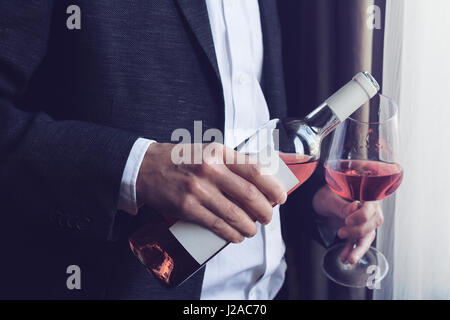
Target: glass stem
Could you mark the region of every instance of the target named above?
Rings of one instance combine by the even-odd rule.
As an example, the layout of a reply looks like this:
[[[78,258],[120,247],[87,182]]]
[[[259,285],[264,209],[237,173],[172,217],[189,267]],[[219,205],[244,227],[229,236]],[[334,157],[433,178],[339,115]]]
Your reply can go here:
[[[359,238],[353,238],[349,240],[349,241],[353,243],[352,248],[353,249],[355,249],[357,247],[359,240]],[[364,202],[362,201],[355,201],[358,203],[358,207],[357,210],[361,208],[364,204]]]
[[[357,239],[352,239],[353,243],[353,249],[355,249],[356,248],[359,241],[358,237]],[[364,203],[363,201],[355,201],[358,203],[358,207],[357,210],[363,207]]]

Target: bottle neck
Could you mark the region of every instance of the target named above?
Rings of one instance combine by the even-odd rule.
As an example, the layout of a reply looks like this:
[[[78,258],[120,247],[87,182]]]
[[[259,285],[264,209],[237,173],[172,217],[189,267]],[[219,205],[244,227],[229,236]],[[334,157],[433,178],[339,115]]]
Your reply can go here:
[[[326,103],[324,103],[308,115],[304,120],[307,125],[322,139],[334,130],[341,122],[331,109]]]

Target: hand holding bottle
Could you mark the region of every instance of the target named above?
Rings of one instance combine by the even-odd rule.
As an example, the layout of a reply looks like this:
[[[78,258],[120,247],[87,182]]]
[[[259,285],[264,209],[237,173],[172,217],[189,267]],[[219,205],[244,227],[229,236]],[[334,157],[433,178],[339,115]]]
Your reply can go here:
[[[287,197],[286,192],[281,184],[271,175],[262,174],[259,165],[250,163],[247,155],[242,154],[218,144],[191,145],[192,153],[201,152],[201,163],[174,163],[171,156],[174,144],[153,143],[149,148],[140,169],[137,181],[137,193],[138,203],[148,205],[161,213],[198,224],[212,231],[226,240],[237,243],[243,241],[245,237],[251,237],[256,234],[257,228],[254,220],[267,225],[271,220],[273,210],[272,203],[284,203]],[[228,152],[234,157],[232,162],[225,161]],[[205,148],[214,149],[214,152],[202,152]]]

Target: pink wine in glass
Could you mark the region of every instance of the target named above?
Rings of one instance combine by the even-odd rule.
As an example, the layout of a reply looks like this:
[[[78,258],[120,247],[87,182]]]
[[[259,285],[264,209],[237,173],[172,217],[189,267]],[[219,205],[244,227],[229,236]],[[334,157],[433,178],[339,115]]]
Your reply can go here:
[[[312,112],[304,119],[274,119],[261,128],[253,135],[236,147],[236,151],[243,153],[253,153],[254,150],[275,150],[267,155],[270,169],[275,164],[273,174],[290,194],[308,179],[316,169],[320,156],[320,145],[323,139],[351,114],[368,101],[378,92],[379,86],[369,73],[363,72],[357,75],[347,84]],[[214,256],[228,245],[227,241],[217,236],[213,232],[198,225],[180,220],[158,219],[156,214],[154,221],[150,222],[138,229],[129,239],[130,246],[133,252],[146,268],[152,274],[164,285],[168,287],[178,286],[196,272]],[[266,143],[260,144],[259,136],[266,137]],[[252,148],[252,144],[263,148]],[[264,152],[260,151],[258,155],[264,156]]]
[[[395,192],[402,182],[403,174],[401,166],[397,164],[378,161],[360,160],[338,160],[336,161],[328,161],[325,165],[325,176],[327,183],[333,191],[343,198],[353,201],[374,201],[383,199]]]

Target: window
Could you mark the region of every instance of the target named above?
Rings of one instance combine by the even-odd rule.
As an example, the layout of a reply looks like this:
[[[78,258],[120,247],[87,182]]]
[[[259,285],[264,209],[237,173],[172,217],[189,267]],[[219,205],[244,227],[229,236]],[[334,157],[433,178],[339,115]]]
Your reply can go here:
[[[447,202],[450,198],[450,104],[448,96],[450,92],[450,42],[449,38],[450,26],[450,1],[446,0],[425,1],[421,0],[391,0],[387,2],[384,72],[384,93],[398,101],[400,109],[400,125],[403,147],[402,164],[406,173],[403,184],[396,194],[394,226],[390,231],[387,224],[380,233],[380,241],[384,247],[391,243],[393,251],[393,275],[390,293],[394,299],[450,299],[450,207]],[[375,293],[375,298],[388,298],[386,291]]]

